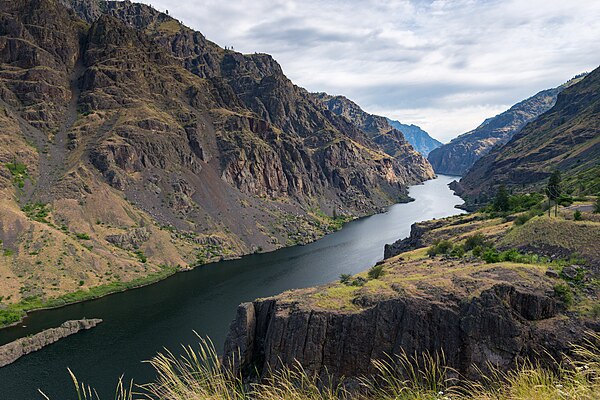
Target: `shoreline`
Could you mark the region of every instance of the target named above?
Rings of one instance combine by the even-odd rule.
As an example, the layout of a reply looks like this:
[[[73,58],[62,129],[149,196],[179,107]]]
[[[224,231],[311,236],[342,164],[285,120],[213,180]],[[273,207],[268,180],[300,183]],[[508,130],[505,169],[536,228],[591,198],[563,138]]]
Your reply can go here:
[[[60,340],[84,330],[88,330],[93,328],[104,321],[101,319],[84,319],[77,320],[70,320],[63,323],[58,327],[45,329],[33,335],[16,339],[10,342],[0,346],[0,368],[4,367],[13,363],[22,357],[34,352],[42,349]]]
[[[137,278],[127,282],[116,282],[112,283],[122,287],[104,291],[110,284],[95,286],[85,290],[85,293],[81,290],[73,292],[69,292],[55,298],[50,299],[38,306],[28,308],[26,303],[22,309],[16,307],[15,312],[23,311],[24,313],[19,320],[7,325],[0,325],[0,332],[4,331],[10,328],[14,328],[24,323],[31,314],[44,311],[58,309],[76,304],[95,300],[115,294],[138,289],[161,282],[178,273],[190,272],[198,268],[228,260],[240,259],[257,253],[249,253],[226,258],[221,260],[193,266],[190,265],[182,267],[168,266],[163,269],[168,271],[165,275],[159,272],[143,277]],[[350,220],[343,223],[340,228],[326,233],[323,235],[305,243],[287,246],[284,244],[271,250],[258,253],[259,254],[265,254],[286,248],[291,248],[297,246],[303,246],[318,241],[331,234],[338,232],[342,229],[349,223],[380,214],[388,212],[389,208],[397,204],[406,204],[416,200],[407,194],[406,196],[389,205],[376,210],[372,213],[360,216],[355,216]],[[413,186],[418,186],[439,178],[437,175],[436,177],[407,187],[407,191]],[[1,311],[11,311],[11,306],[14,307],[22,302],[7,305],[7,310],[0,310]],[[69,301],[67,297],[76,296],[79,292],[83,296]],[[61,302],[54,306],[53,302]],[[100,293],[94,293],[94,291],[100,291]]]

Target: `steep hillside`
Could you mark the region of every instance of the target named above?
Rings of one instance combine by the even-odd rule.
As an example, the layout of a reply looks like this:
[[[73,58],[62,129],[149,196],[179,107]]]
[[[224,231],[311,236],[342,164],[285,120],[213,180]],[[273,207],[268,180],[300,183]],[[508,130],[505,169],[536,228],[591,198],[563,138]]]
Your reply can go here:
[[[376,212],[386,205],[406,199],[406,186],[432,177],[430,166],[408,146],[391,158],[365,132],[345,119],[324,111],[314,97],[288,80],[275,60],[267,54],[244,55],[223,49],[168,16],[145,5],[127,2],[83,0],[2,0],[0,18],[0,270],[0,297],[4,303],[21,302],[24,308],[64,302],[157,279],[182,268],[216,260],[311,241],[340,226],[344,220]],[[76,296],[59,297],[77,290]]]
[[[412,124],[408,125],[395,120],[388,119],[388,123],[394,128],[402,132],[407,141],[418,151],[426,157],[427,157],[430,152],[443,145],[443,143],[433,138],[425,131],[418,126]]]
[[[334,114],[342,117],[365,132],[371,140],[375,143],[387,154],[393,157],[403,164],[413,165],[417,168],[414,172],[419,175],[434,177],[433,170],[423,155],[417,152],[401,131],[392,127],[387,118],[367,113],[354,102],[343,96],[334,96],[324,93],[314,93],[313,95],[324,108]]]
[[[323,105],[327,109],[337,115],[342,116],[361,128],[365,132],[389,154],[393,155],[400,152],[403,153],[406,151],[406,143],[410,144],[415,150],[425,157],[433,149],[442,145],[442,143],[432,138],[424,131],[416,125],[408,125],[380,116],[365,112],[360,106],[344,96],[333,96],[322,92],[313,94]]]
[[[505,144],[528,123],[552,107],[555,103],[558,94],[567,87],[580,79],[575,77],[574,79],[556,88],[545,90],[515,105],[508,110],[492,118],[488,119],[475,129],[459,136],[450,142],[434,150],[429,154],[428,159],[437,173],[456,175],[463,175],[480,158],[488,153],[494,146]]]
[[[596,69],[580,81],[567,88],[558,95],[556,105],[551,109],[526,126],[505,145],[496,147],[486,156],[479,160],[463,178],[457,186],[458,192],[472,204],[483,204],[495,191],[498,185],[503,184],[515,190],[538,188],[543,184],[553,170],[557,169],[565,173],[565,180],[572,182],[576,191],[583,187],[581,194],[596,194],[587,190],[598,190],[585,185],[585,182],[577,183],[577,177],[587,181],[589,177],[586,171],[597,171],[600,164],[600,69]]]

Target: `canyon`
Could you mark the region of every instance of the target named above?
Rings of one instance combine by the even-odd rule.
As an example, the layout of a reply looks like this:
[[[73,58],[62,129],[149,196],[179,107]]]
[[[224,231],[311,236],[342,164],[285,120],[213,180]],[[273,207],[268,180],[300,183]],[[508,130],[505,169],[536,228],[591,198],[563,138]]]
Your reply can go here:
[[[280,65],[268,54],[242,54],[222,48],[171,17],[146,5],[124,1],[68,0],[19,0],[2,3],[0,42],[0,243],[0,294],[3,298],[2,323],[10,323],[24,315],[22,311],[94,297],[91,291],[101,292],[151,282],[174,272],[211,262],[313,241],[339,228],[344,221],[373,214],[396,202],[408,201],[407,186],[435,177],[430,164],[396,131],[387,151],[357,125],[324,109],[314,95],[295,85],[284,74]]]

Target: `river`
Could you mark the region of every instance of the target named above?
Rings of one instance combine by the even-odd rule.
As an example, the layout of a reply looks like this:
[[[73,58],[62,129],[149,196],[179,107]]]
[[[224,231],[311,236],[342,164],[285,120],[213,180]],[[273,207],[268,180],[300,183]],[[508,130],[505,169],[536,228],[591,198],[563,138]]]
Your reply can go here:
[[[440,176],[436,179],[410,188],[410,194],[416,201],[391,206],[387,212],[347,223],[343,229],[308,245],[286,248],[269,253],[250,255],[237,260],[225,261],[204,266],[189,272],[180,273],[153,285],[57,309],[34,312],[21,325],[0,331],[0,344],[59,325],[67,319],[102,318],[105,322],[94,329],[71,336],[0,369],[0,399],[21,400],[43,399],[36,389],[41,388],[52,400],[62,400],[76,398],[66,367],[71,368],[78,378],[96,388],[103,399],[113,398],[116,381],[121,375],[141,383],[151,380],[154,375],[151,367],[143,363],[165,347],[174,351],[180,348],[180,344],[192,344],[197,342],[194,331],[203,336],[209,336],[220,351],[224,342],[228,327],[239,303],[276,294],[286,290],[323,284],[337,279],[341,273],[355,273],[365,270],[383,258],[383,245],[409,235],[411,223],[462,213],[455,206],[463,202],[446,186],[456,177]]]

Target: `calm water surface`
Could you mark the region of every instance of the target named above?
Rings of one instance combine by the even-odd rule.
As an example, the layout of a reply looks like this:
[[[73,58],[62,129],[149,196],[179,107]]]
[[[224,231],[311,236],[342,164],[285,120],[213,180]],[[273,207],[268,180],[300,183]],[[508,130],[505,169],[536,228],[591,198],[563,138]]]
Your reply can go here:
[[[54,400],[74,399],[67,367],[71,368],[79,379],[95,387],[104,399],[112,398],[116,381],[122,375],[137,382],[147,382],[153,378],[153,370],[143,362],[165,347],[176,352],[181,343],[190,344],[197,342],[193,331],[212,338],[217,348],[221,349],[230,323],[239,303],[276,294],[285,290],[323,284],[337,279],[341,273],[356,273],[366,269],[383,258],[383,245],[409,235],[411,223],[462,213],[455,206],[463,202],[446,187],[455,177],[441,176],[439,178],[411,188],[410,193],[415,202],[393,205],[387,212],[349,223],[341,230],[309,245],[283,249],[270,253],[246,256],[238,260],[220,262],[175,275],[154,285],[59,309],[36,312],[30,315],[21,326],[0,331],[0,344],[56,326],[68,319],[101,318],[105,321],[96,328],[69,337],[0,369],[0,400],[22,400],[43,399],[36,390],[40,388]]]

